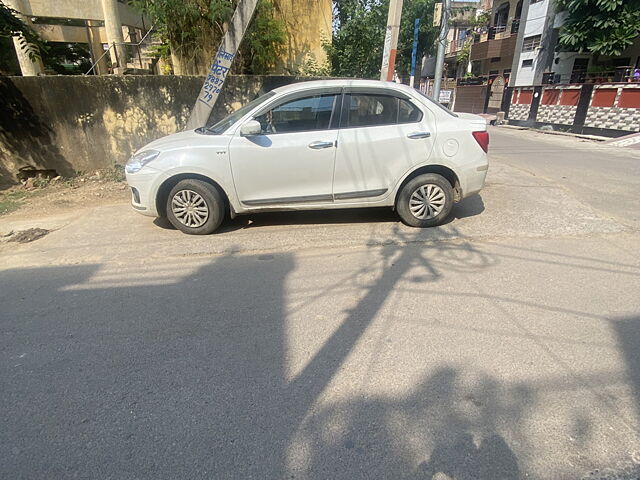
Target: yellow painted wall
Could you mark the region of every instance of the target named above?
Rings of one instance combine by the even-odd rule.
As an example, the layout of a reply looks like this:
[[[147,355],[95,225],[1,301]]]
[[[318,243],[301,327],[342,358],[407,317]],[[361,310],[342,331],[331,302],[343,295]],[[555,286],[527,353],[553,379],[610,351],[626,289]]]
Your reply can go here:
[[[273,0],[277,13],[284,22],[288,35],[288,42],[279,63],[278,70],[283,73],[297,73],[305,63],[312,59],[319,65],[323,65],[326,60],[326,55],[322,45],[323,39],[330,42],[332,27],[332,0]]]

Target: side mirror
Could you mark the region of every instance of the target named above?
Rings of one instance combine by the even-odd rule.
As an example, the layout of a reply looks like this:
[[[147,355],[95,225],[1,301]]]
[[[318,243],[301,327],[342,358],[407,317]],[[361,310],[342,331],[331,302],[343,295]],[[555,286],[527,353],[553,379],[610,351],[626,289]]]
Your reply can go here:
[[[240,127],[240,136],[250,136],[259,135],[262,133],[262,129],[261,125],[258,121],[254,120],[249,120]]]

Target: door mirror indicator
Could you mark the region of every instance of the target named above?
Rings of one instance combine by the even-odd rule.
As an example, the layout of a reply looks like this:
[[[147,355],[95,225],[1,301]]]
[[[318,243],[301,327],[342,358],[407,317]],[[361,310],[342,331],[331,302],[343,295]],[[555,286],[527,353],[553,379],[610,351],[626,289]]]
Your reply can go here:
[[[249,120],[240,127],[240,135],[244,137],[249,136],[259,135],[262,133],[262,129],[261,125],[258,121],[254,120]]]

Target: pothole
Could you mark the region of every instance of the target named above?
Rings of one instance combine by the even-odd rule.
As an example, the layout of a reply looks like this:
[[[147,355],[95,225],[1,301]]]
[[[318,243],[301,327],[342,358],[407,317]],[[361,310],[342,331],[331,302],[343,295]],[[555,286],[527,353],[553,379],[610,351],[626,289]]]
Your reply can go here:
[[[8,242],[29,243],[39,239],[47,235],[50,231],[50,230],[39,228],[31,228],[26,230],[15,232],[11,232],[4,237],[8,237]]]

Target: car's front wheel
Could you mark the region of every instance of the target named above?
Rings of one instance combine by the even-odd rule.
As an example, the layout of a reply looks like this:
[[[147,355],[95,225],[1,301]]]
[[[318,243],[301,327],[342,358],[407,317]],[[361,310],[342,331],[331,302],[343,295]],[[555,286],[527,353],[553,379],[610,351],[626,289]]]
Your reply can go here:
[[[412,179],[403,187],[398,196],[396,204],[396,209],[403,222],[409,226],[422,228],[440,225],[445,221],[452,209],[454,196],[453,189],[449,181],[440,175],[428,173],[420,175]]]
[[[185,179],[177,183],[171,190],[168,196],[166,208],[168,219],[174,227],[187,234],[204,235],[214,232],[220,225],[224,217],[224,201],[222,195],[216,187],[204,181],[193,179]]]

